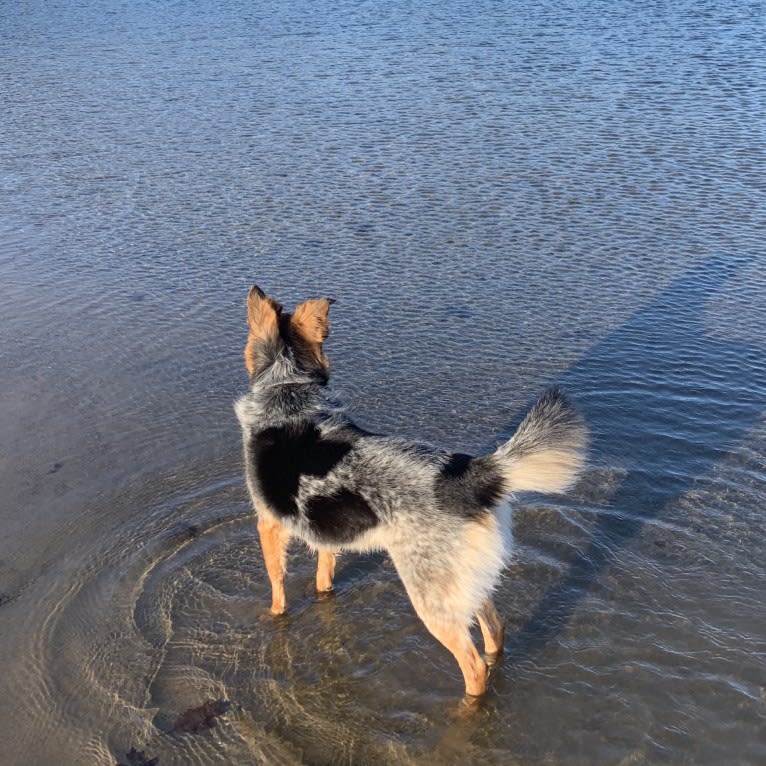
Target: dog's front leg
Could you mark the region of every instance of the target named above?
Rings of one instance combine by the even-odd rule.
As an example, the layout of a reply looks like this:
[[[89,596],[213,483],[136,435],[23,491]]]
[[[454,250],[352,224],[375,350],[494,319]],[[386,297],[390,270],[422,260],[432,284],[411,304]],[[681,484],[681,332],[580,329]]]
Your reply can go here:
[[[335,572],[336,562],[336,553],[324,550],[318,550],[318,561],[316,579],[316,589],[319,594],[327,593],[333,590],[333,580]]]
[[[260,538],[265,564],[272,588],[272,597],[271,614],[280,615],[286,613],[286,599],[284,581],[286,565],[286,555],[287,547],[290,537],[290,532],[273,517],[265,515],[259,515],[257,526]]]

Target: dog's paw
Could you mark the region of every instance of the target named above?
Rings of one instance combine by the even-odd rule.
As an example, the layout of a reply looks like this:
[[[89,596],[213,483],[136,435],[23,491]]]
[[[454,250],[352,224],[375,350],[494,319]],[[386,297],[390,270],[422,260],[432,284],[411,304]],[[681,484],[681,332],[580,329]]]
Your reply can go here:
[[[333,599],[335,596],[335,589],[332,587],[320,590],[319,589],[315,590],[315,596],[318,601],[323,601]]]
[[[263,624],[273,623],[287,617],[287,609],[285,608],[280,611],[274,611],[271,609],[265,610],[261,612],[258,618],[259,622]]]
[[[485,706],[485,695],[479,696],[475,696],[466,694],[460,701],[456,707],[452,709],[451,716],[455,719],[469,719],[481,713]]]

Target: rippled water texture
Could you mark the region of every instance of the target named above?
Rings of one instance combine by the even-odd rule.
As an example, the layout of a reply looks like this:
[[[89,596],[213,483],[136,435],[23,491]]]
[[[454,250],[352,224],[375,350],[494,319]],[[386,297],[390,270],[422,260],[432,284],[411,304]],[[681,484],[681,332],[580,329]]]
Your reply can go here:
[[[763,3],[280,3],[38,2],[0,3],[0,355],[0,713],[3,765],[174,764],[611,764],[766,764],[766,479],[765,28]],[[328,346],[336,385],[361,426],[476,452],[509,434],[533,398],[551,383],[563,384],[579,403],[592,427],[591,465],[578,488],[565,498],[519,497],[515,507],[515,558],[497,594],[507,625],[505,655],[481,709],[461,717],[459,670],[417,620],[385,555],[341,557],[335,598],[315,599],[312,561],[298,546],[292,552],[287,619],[266,616],[269,591],[241,474],[239,435],[231,404],[243,388],[244,296],[254,280],[287,304],[317,293],[336,297]],[[210,701],[209,719],[186,713]]]

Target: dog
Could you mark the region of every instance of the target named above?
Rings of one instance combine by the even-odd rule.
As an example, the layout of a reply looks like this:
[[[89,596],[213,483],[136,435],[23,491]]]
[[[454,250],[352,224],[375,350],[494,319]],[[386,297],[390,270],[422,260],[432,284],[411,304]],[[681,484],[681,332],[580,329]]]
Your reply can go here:
[[[466,694],[477,698],[486,692],[489,666],[472,641],[470,628],[477,619],[483,638],[485,654],[491,662],[502,652],[504,627],[491,598],[511,550],[510,494],[523,491],[558,493],[571,487],[583,469],[588,433],[582,416],[558,388],[548,389],[530,410],[511,439],[489,454],[478,456],[448,453],[401,439],[369,433],[355,425],[328,395],[329,362],[322,346],[329,333],[330,298],[305,300],[291,314],[254,284],[247,297],[248,336],[244,353],[251,389],[234,404],[243,434],[246,482],[257,516],[257,527],[272,591],[271,614],[280,615],[286,612],[285,586],[286,548],[291,537],[297,537],[318,553],[316,588],[319,593],[332,591],[336,552],[387,550],[416,612],[432,635],[453,654],[463,674]]]

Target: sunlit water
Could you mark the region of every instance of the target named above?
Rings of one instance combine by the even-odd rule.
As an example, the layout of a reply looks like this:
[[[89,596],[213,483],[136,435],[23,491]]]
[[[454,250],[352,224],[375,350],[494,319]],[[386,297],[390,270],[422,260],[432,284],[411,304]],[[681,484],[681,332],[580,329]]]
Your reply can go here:
[[[766,221],[764,4],[500,3],[104,3],[0,3],[0,298],[0,679],[3,764],[355,764],[760,764],[766,762]],[[510,433],[535,395],[556,381],[577,399],[593,431],[590,468],[575,491],[563,498],[519,497],[515,507],[515,557],[496,597],[507,624],[505,654],[482,708],[462,716],[460,671],[418,621],[385,555],[341,557],[335,597],[319,601],[313,594],[313,562],[298,546],[292,551],[287,619],[268,618],[269,591],[242,478],[234,400],[243,389],[244,296],[254,280],[287,304],[318,293],[336,297],[329,349],[336,387],[361,425],[464,451],[481,451]],[[209,732],[178,732],[177,717],[210,699],[230,703]]]

